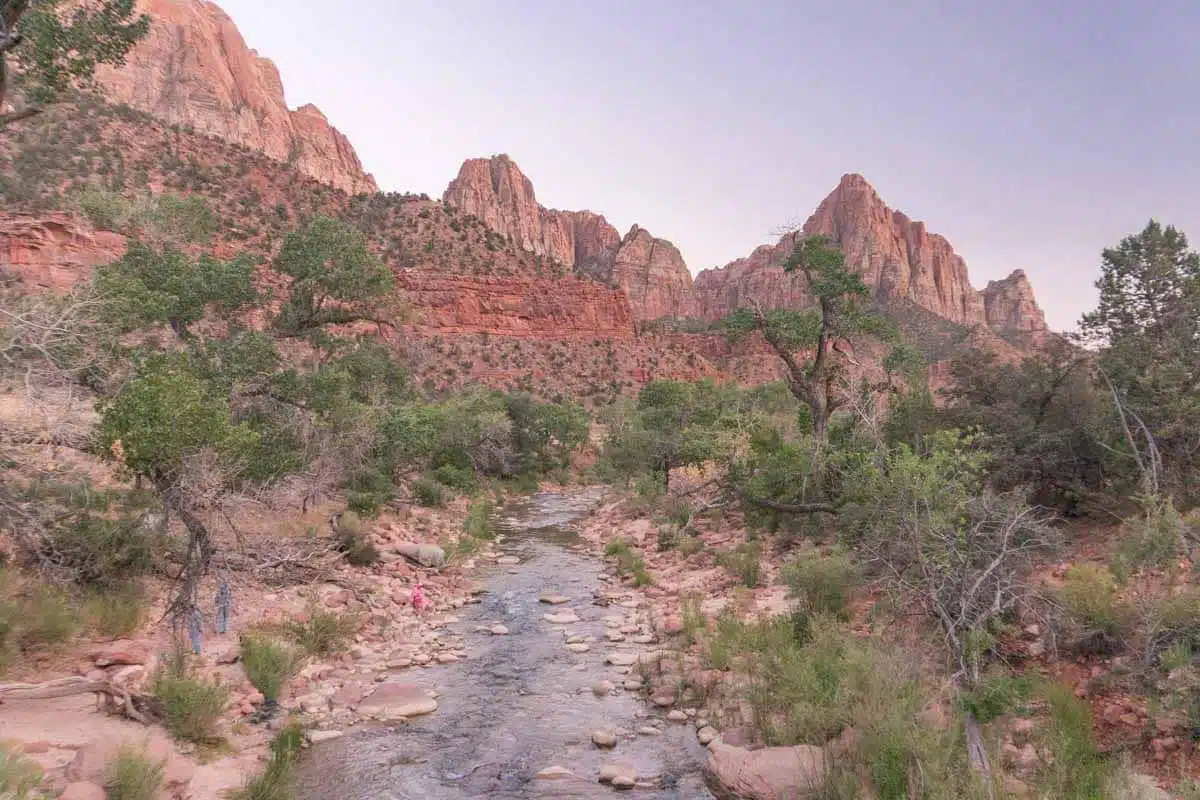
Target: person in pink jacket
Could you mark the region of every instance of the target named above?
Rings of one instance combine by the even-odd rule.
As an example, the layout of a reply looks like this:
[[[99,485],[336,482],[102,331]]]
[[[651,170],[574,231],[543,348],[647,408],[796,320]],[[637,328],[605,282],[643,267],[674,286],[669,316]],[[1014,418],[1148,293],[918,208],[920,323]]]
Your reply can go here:
[[[411,604],[415,612],[419,614],[423,612],[428,606],[429,602],[425,594],[424,588],[422,583],[419,581],[412,587],[411,598]]]

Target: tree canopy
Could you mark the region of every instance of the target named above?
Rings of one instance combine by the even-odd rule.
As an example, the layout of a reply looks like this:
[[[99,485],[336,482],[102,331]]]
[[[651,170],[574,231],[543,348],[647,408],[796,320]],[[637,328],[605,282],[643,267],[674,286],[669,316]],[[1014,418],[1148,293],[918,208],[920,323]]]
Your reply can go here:
[[[149,31],[150,19],[147,14],[135,14],[135,0],[101,0],[93,3],[73,4],[63,0],[3,0],[0,4],[0,108],[9,101],[10,80],[24,97],[25,106],[0,116],[0,130],[13,123],[40,113],[46,105],[56,101],[71,88],[88,84],[93,78],[98,65],[122,65],[128,52]]]

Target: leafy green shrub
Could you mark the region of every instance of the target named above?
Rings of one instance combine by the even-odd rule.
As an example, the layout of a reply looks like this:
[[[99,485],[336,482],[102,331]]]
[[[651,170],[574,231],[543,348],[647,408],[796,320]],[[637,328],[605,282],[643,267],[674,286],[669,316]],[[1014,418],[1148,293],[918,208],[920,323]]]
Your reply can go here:
[[[800,558],[785,565],[782,576],[789,589],[789,595],[800,602],[802,608],[811,613],[826,613],[845,618],[850,595],[859,579],[859,570],[846,554],[839,552],[822,556],[812,555]]]
[[[104,787],[108,800],[155,800],[164,780],[164,763],[151,761],[143,751],[129,746],[124,746],[119,749],[114,759],[108,764]]]
[[[337,516],[336,537],[337,549],[342,552],[349,563],[356,566],[367,566],[377,563],[380,558],[379,552],[370,536],[365,532],[360,518],[357,513],[352,510],[348,510]]]
[[[691,505],[684,498],[671,497],[665,505],[664,512],[668,521],[680,528],[686,527],[691,520],[693,511]]]
[[[295,619],[287,621],[284,626],[285,633],[309,655],[326,655],[339,651],[354,635],[360,627],[360,620],[353,615],[311,608],[305,621]]]
[[[470,537],[477,539],[493,539],[495,534],[492,527],[491,518],[495,508],[494,503],[487,499],[481,499],[473,502],[464,524],[464,532]]]
[[[1163,568],[1171,565],[1179,556],[1184,546],[1185,524],[1183,518],[1169,500],[1154,499],[1148,503],[1144,513],[1137,519],[1128,521],[1123,525],[1118,547],[1113,559],[1113,572],[1122,578],[1145,567]]]
[[[619,538],[609,543],[605,548],[605,555],[609,557],[615,557],[617,561],[617,573],[623,575],[632,575],[635,586],[640,587],[650,585],[653,581],[646,568],[643,557],[634,551],[626,540]]]
[[[680,600],[680,619],[685,646],[689,647],[696,642],[699,634],[707,629],[707,619],[702,610],[699,598],[695,597],[687,597]]]
[[[744,542],[732,550],[726,550],[716,554],[716,561],[745,586],[749,588],[755,588],[760,584],[761,562],[761,546],[756,542]]]
[[[54,553],[58,563],[72,570],[75,580],[83,585],[105,587],[124,585],[131,577],[147,573],[153,565],[153,553],[150,536],[139,520],[128,517],[113,520],[86,514],[68,524],[55,528],[47,542],[47,548]]]
[[[1038,786],[1049,797],[1064,798],[1068,800],[1090,800],[1104,796],[1103,791],[1110,769],[1098,750],[1093,734],[1090,708],[1086,702],[1076,697],[1072,688],[1064,684],[1052,683],[1043,688],[1050,718],[1045,733],[1045,745],[1054,756]]]
[[[92,621],[97,631],[107,637],[114,638],[128,635],[137,629],[142,622],[144,609],[141,587],[135,583],[121,589],[112,589],[96,593],[89,598],[85,607],[85,613]]]
[[[414,482],[412,489],[413,496],[420,505],[427,507],[442,507],[445,503],[445,493],[442,484],[430,477],[423,476]]]
[[[96,185],[90,184],[78,192],[76,199],[80,211],[96,228],[111,231],[118,231],[131,214],[128,202],[118,193]]]
[[[7,800],[41,800],[50,796],[43,793],[43,773],[38,765],[18,751],[16,746],[7,742],[0,742],[0,798]]]
[[[294,766],[302,746],[304,734],[303,730],[298,724],[291,724],[280,730],[271,743],[268,763],[262,773],[249,779],[242,787],[233,793],[232,800],[294,800]]]
[[[272,707],[276,702],[283,685],[296,671],[300,662],[298,654],[290,647],[263,634],[249,633],[241,635],[240,649],[243,666],[248,679],[257,690],[262,693],[267,704]]]
[[[217,744],[221,739],[218,724],[227,704],[229,693],[227,688],[218,682],[209,682],[190,676],[182,658],[174,663],[162,667],[154,675],[151,684],[151,690],[159,704],[164,724],[170,733],[178,739],[204,745]]]
[[[1024,700],[1031,694],[1033,687],[1032,680],[1023,676],[1013,676],[999,673],[985,677],[969,691],[964,691],[957,699],[957,703],[961,709],[972,714],[980,724],[985,724],[1013,710],[1018,703]]]
[[[677,547],[680,541],[680,533],[675,527],[663,525],[658,528],[657,535],[657,547],[660,552],[668,551]]]
[[[74,615],[67,600],[61,593],[47,586],[40,586],[18,604],[18,616],[14,619],[16,630],[16,642],[21,651],[61,643],[71,636],[75,628]]]
[[[1150,607],[1141,621],[1140,630],[1146,640],[1144,646],[1147,653],[1152,654],[1161,653],[1164,657],[1167,649],[1173,646],[1186,647],[1190,653],[1200,647],[1200,588],[1189,586],[1179,593],[1170,595]]]
[[[444,464],[433,470],[433,477],[441,484],[461,492],[470,493],[476,488],[476,475],[472,468],[456,466],[449,464]]]
[[[1099,631],[1114,637],[1123,626],[1123,616],[1116,603],[1116,580],[1106,567],[1089,564],[1073,565],[1067,572],[1062,593],[1063,603],[1069,614],[1077,623],[1086,628]]]
[[[703,550],[704,544],[699,537],[691,535],[685,534],[680,537],[677,549],[682,557],[687,558]]]

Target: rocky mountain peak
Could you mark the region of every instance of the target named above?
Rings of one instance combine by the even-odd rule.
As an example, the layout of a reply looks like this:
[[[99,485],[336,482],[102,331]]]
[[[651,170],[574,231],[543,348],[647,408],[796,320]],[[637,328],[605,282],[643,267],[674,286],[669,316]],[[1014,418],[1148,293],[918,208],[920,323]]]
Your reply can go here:
[[[99,68],[97,79],[109,100],[139,109],[170,124],[185,126],[258,151],[276,160],[293,162],[300,172],[350,193],[378,191],[373,177],[365,173],[352,145],[313,104],[292,111],[286,104],[282,78],[274,63],[248,47],[233,21],[219,6],[207,0],[136,0],[137,9],[152,16],[149,34],[132,49],[123,66]]]
[[[636,320],[644,320],[679,314],[692,278],[676,246],[635,225],[624,238],[602,215],[589,211],[563,211],[544,208],[537,200],[532,183],[507,153],[486,158],[467,159],[443,195],[443,201],[481,219],[489,228],[509,237],[521,248],[573,268],[576,272],[624,290],[630,300]]]

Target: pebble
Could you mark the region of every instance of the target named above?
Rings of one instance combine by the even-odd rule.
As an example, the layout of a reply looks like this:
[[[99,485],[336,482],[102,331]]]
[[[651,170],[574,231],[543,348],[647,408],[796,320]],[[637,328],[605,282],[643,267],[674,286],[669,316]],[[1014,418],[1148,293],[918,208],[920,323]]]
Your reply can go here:
[[[646,634],[641,634],[636,636],[632,637],[631,641],[638,644],[653,644],[656,640],[654,636]]]
[[[636,654],[621,652],[611,652],[606,655],[605,663],[615,666],[631,666],[636,663],[638,659]]]
[[[515,556],[502,556],[496,559],[496,563],[500,565],[507,566],[516,565],[520,563],[520,559]]]
[[[651,701],[654,705],[664,709],[674,705],[676,701],[674,693],[668,693],[664,692],[653,695]],[[687,715],[682,711],[678,711],[679,716],[686,721]]]
[[[591,637],[581,634],[572,634],[567,636],[566,643],[569,644],[583,643],[589,641]]]
[[[542,596],[538,599],[540,603],[551,605],[560,605],[569,602],[569,598],[563,595],[557,594],[547,594]]]
[[[605,631],[604,637],[606,641],[613,642],[622,642],[625,638],[624,634],[613,630]]]
[[[615,690],[614,684],[608,680],[601,680],[592,685],[592,692],[598,697],[604,697],[612,694]]]
[[[575,611],[569,608],[559,612],[544,614],[543,619],[552,624],[571,624],[579,621],[579,618]]]
[[[672,709],[667,715],[667,719],[674,722],[685,722],[687,718],[683,711],[676,709]]]
[[[592,742],[598,747],[608,749],[615,747],[617,740],[614,733],[605,729],[597,729],[592,732],[591,737]]]
[[[567,643],[565,646],[569,651],[576,653],[586,653],[591,649],[589,644],[581,642]]]
[[[697,732],[697,738],[700,744],[706,746],[716,739],[718,735],[718,732],[710,726],[701,727]]]
[[[506,635],[509,633],[509,629],[505,625],[497,623],[488,629],[491,634],[499,636]]]
[[[632,691],[638,691],[642,689],[644,685],[642,680],[635,678],[627,678],[623,681],[622,685],[625,690]]]
[[[662,731],[656,727],[650,726],[642,726],[637,729],[637,733],[641,735],[652,736],[661,735]]]

